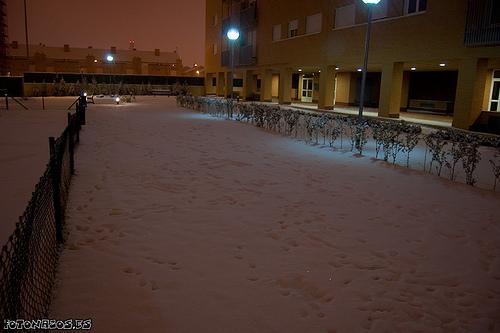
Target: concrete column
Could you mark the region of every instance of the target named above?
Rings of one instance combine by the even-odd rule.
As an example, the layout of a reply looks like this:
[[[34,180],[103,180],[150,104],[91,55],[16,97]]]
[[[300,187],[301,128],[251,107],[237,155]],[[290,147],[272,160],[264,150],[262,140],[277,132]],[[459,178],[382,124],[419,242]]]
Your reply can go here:
[[[217,76],[216,87],[216,95],[219,96],[224,96],[225,90],[225,73],[223,72],[218,72]]]
[[[243,74],[243,86],[242,95],[241,97],[245,100],[246,100],[252,96],[254,91],[253,90],[254,83],[253,82],[253,71],[249,70],[245,70]]]
[[[334,107],[335,83],[335,66],[325,66],[321,68],[321,72],[319,78],[319,93],[318,108],[323,109],[332,110]]]
[[[453,122],[453,126],[464,129],[468,129],[476,120],[482,111],[484,95],[486,87],[488,68],[487,69],[488,59],[468,58],[470,59],[463,59],[459,66],[458,78],[455,102]]]
[[[382,69],[381,87],[380,92],[379,110],[378,115],[384,117],[399,118],[400,109],[403,84],[403,74],[404,62],[396,62],[394,63],[383,64]]]
[[[403,72],[403,78],[402,89],[401,100],[400,109],[406,111],[408,107],[409,99],[410,76],[410,72],[406,71],[407,72]]]
[[[292,68],[284,68],[280,70],[279,93],[279,104],[291,104],[291,100],[292,78]]]
[[[261,78],[261,86],[260,101],[265,102],[271,102],[272,100],[272,70],[268,69],[266,69],[262,71]]]

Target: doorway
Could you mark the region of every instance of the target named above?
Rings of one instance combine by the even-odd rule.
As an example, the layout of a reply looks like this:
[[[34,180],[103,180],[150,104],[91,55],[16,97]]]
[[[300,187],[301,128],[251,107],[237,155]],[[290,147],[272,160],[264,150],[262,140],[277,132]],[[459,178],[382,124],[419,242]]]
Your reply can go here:
[[[313,78],[309,78],[303,77],[302,82],[301,102],[307,102],[311,103],[313,99]]]

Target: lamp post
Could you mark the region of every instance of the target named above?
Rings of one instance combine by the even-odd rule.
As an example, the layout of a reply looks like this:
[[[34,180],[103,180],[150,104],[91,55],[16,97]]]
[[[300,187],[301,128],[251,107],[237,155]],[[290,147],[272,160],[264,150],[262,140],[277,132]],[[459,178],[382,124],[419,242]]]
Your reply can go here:
[[[365,39],[364,62],[362,73],[361,91],[360,96],[359,114],[359,118],[362,118],[363,115],[364,99],[366,83],[367,71],[368,64],[369,48],[371,33],[372,16],[372,12],[373,6],[377,5],[381,0],[362,0],[367,6],[368,11],[367,26],[366,34]]]
[[[110,85],[109,89],[110,93],[111,96],[112,82],[112,72],[113,70],[112,65],[114,61],[114,56],[112,54],[108,54],[106,57],[106,61],[111,65],[110,70],[110,75],[109,77]]]
[[[28,29],[28,24],[27,7],[26,0],[24,0],[24,14],[25,32],[26,50],[26,55],[29,60],[30,55],[29,48]]]
[[[240,35],[239,31],[235,28],[231,28],[227,31],[226,35],[230,42],[231,48],[231,73],[229,85],[230,98],[233,99],[233,91],[234,71],[234,50],[235,44],[238,39]]]

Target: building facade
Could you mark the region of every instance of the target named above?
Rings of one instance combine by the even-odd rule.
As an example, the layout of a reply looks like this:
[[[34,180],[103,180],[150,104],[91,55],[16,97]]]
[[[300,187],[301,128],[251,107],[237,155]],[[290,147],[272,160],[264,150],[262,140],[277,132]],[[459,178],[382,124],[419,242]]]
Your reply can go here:
[[[275,0],[206,0],[206,44],[205,65],[207,94],[229,95],[231,59],[234,61],[234,76],[239,84],[235,89],[243,98],[270,101],[275,97],[282,105],[297,101],[305,103],[317,103],[320,109],[331,109],[336,106],[359,105],[359,100],[367,16],[367,6],[360,0],[311,0],[307,1]],[[365,97],[365,105],[378,108],[379,116],[398,117],[401,111],[422,110],[453,115],[453,126],[468,129],[483,113],[500,115],[499,97],[500,83],[500,0],[382,0],[373,10],[373,20]],[[231,26],[240,30],[240,39],[232,45],[224,35]]]
[[[7,67],[11,76],[21,76],[27,72],[86,73],[128,74],[147,75],[182,75],[184,67],[181,59],[177,52],[165,52],[158,49],[151,51],[140,51],[132,47],[125,51],[112,46],[108,49],[100,49],[91,47],[85,48],[74,48],[67,44],[60,47],[52,47],[41,44],[29,46],[29,58],[27,54],[26,45],[13,41],[7,46]]]

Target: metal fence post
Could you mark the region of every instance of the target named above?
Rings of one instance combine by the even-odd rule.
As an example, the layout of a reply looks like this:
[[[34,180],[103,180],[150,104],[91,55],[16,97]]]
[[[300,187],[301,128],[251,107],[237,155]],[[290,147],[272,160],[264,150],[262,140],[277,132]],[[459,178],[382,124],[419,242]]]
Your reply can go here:
[[[58,153],[55,146],[55,137],[49,137],[50,157],[50,163],[52,183],[53,193],[54,214],[55,220],[56,234],[56,238],[59,243],[63,242],[62,226],[63,216],[60,193],[60,183],[61,173]]]
[[[85,104],[82,103],[80,106],[81,117],[82,121],[81,120],[81,125],[85,125],[86,123],[86,108]]]
[[[75,132],[73,118],[70,112],[67,113],[68,123],[68,141],[69,151],[70,171],[71,175],[75,175],[74,156],[74,130]]]
[[[10,109],[9,108],[8,98],[8,94],[5,94],[5,98],[6,110]]]

